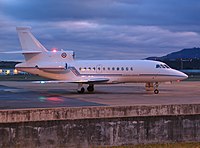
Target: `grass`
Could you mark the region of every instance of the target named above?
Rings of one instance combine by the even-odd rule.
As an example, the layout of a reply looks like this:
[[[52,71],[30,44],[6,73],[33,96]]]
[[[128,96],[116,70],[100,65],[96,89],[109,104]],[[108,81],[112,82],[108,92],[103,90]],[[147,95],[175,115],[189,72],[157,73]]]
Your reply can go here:
[[[189,142],[187,143],[174,143],[158,144],[141,144],[137,145],[121,146],[105,147],[102,147],[102,148],[195,148],[200,148],[200,142]],[[100,146],[96,148],[101,148]]]

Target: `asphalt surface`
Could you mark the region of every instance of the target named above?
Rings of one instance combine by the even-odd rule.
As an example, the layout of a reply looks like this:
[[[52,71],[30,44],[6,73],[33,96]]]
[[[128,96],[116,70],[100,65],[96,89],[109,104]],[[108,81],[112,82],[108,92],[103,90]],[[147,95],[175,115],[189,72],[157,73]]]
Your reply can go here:
[[[122,105],[124,106],[135,105],[168,104],[192,104],[190,103],[199,104],[200,102],[200,82],[183,82],[171,84],[161,84],[159,87],[160,93],[157,95],[151,92],[146,92],[144,88],[144,84],[131,84],[109,85],[99,85],[95,86],[95,92],[93,93],[77,94],[76,89],[78,84],[34,84],[30,82],[10,81],[0,81],[0,109],[7,109],[30,108],[37,108],[60,107],[69,107],[92,106],[118,106]]]
[[[20,82],[22,83],[14,82],[7,82],[1,83],[0,88],[0,109],[8,109],[29,108],[38,108],[59,107],[69,107],[90,106],[99,106],[104,104],[95,103],[77,99],[66,95],[66,94],[70,92],[64,91],[62,87],[59,89],[55,86],[56,89],[49,87],[45,87],[38,85],[30,84],[27,82]]]

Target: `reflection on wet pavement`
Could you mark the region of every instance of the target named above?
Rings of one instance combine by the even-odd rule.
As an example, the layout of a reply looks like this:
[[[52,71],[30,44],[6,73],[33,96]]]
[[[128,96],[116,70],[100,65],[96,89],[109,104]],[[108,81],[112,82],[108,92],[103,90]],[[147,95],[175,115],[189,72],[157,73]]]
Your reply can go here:
[[[44,91],[32,91],[24,89],[20,89],[11,87],[4,86],[0,86],[0,109],[8,109],[27,108],[38,108],[57,107],[69,107],[88,106],[101,106],[104,104],[100,104],[86,101],[80,100],[77,98],[71,98],[66,95],[64,91],[53,90],[49,91],[50,90]]]

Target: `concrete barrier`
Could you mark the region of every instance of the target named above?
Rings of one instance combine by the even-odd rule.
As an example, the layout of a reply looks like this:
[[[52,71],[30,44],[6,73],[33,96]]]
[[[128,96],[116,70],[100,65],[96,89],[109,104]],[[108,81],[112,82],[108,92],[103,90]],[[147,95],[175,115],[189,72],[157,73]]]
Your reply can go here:
[[[156,143],[196,141],[200,141],[200,104],[186,104],[180,105],[175,105],[133,106],[84,107],[76,108],[63,108],[41,109],[8,110],[0,110],[0,147],[74,147],[78,147],[82,148],[100,146],[114,146],[145,143]]]
[[[26,122],[33,121],[41,121],[62,120],[87,119],[100,118],[107,118],[128,117],[153,116],[157,116],[186,115],[193,115],[200,114],[200,104],[175,104],[173,105],[160,105],[138,106],[116,106],[94,107],[76,107],[72,108],[68,107],[64,108],[54,108],[32,109],[24,109],[4,110],[0,110],[0,123]]]

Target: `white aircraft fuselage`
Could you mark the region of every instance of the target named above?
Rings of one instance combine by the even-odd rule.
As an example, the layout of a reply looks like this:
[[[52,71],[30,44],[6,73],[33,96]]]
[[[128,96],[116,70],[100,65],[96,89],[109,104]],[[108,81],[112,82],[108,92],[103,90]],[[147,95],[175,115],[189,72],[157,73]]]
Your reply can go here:
[[[16,68],[21,71],[25,71],[32,74],[36,74],[48,78],[58,80],[74,80],[78,79],[79,80],[95,78],[105,78],[109,80],[103,83],[132,83],[161,82],[165,82],[181,80],[187,78],[187,75],[179,71],[175,70],[171,68],[164,67],[156,68],[157,65],[167,65],[161,62],[146,60],[75,60],[73,61],[66,61],[65,63],[61,62],[57,64],[60,65],[60,69],[56,68],[52,68],[46,67],[41,68],[37,65],[29,66],[24,66],[21,64],[17,64]]]
[[[85,90],[82,84],[88,84],[88,91],[90,92],[94,91],[94,84],[105,84],[128,83],[146,83],[146,90],[154,90],[155,93],[158,93],[158,85],[160,82],[179,81],[187,78],[187,75],[179,71],[175,70],[171,68],[163,62],[147,60],[74,60],[74,51],[49,51],[44,48],[40,43],[32,34],[29,28],[18,27],[17,29],[20,41],[22,48],[22,53],[25,57],[25,62],[16,65],[16,68],[21,71],[25,71],[26,72],[55,80],[56,81],[45,81],[44,83],[78,83],[78,92],[82,94]]]

